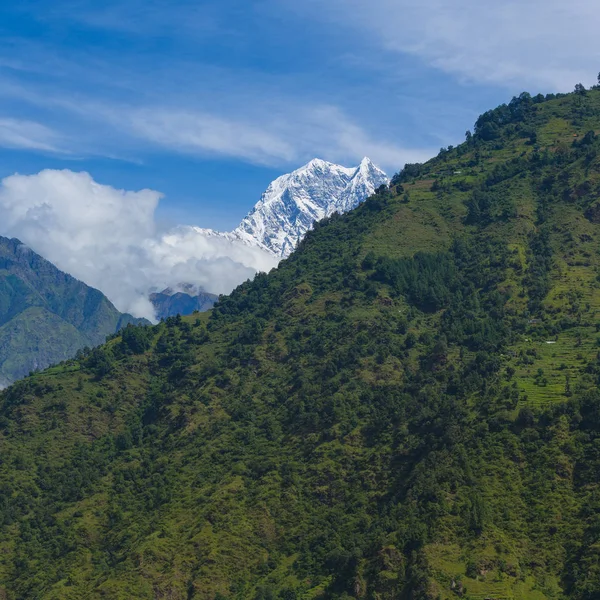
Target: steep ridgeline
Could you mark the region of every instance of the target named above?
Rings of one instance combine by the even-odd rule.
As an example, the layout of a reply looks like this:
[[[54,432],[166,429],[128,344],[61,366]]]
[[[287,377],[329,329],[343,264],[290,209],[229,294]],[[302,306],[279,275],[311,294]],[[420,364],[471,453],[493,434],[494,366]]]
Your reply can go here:
[[[230,239],[240,240],[252,246],[256,246],[277,256],[284,258],[290,255],[304,236],[312,227],[314,223],[335,213],[344,213],[356,207],[382,185],[386,185],[389,181],[385,173],[373,164],[368,158],[364,158],[358,167],[348,168],[315,158],[304,166],[273,181],[253,209],[232,232],[221,233],[206,229],[194,228],[203,235],[220,236]]]
[[[109,334],[113,334],[128,323],[137,322],[132,316],[120,314],[101,292],[91,288],[61,271],[17,240],[0,237],[0,385],[8,383],[26,375],[31,371],[44,368],[74,356],[78,349],[103,343]]]
[[[165,319],[172,316],[181,315],[185,316],[190,315],[197,311],[203,312],[212,308],[217,300],[218,296],[195,289],[190,285],[183,285],[182,289],[176,290],[169,288],[157,293],[150,294],[150,300],[155,309],[157,319]]]
[[[154,327],[132,327],[86,357],[24,380],[0,394],[0,594],[17,599],[169,598],[173,600],[266,599],[446,600],[495,598],[509,600],[595,600],[600,588],[600,356],[600,139],[600,90],[534,99],[526,94],[482,116],[466,142],[421,165],[409,165],[385,188],[347,214],[318,223],[281,267],[239,287],[209,313],[166,321]]]

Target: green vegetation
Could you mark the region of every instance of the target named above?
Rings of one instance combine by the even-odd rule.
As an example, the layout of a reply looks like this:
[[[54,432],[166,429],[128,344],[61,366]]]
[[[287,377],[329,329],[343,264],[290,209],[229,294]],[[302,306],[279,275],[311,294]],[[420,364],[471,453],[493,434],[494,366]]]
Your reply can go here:
[[[410,165],[356,210],[317,225],[293,255],[269,275],[261,274],[222,299],[210,313],[169,319],[155,327],[131,327],[91,353],[21,381],[0,395],[0,587],[7,598],[80,599],[354,599],[594,600],[600,588],[600,160],[600,90],[579,90],[575,94],[532,98],[526,94],[481,117],[463,145],[445,150],[425,165]]]
[[[54,363],[73,357],[78,350],[104,342],[107,335],[113,334],[127,324],[138,322],[132,316],[120,314],[104,295],[57,269],[18,241],[0,237],[0,385],[23,377],[32,371],[45,368]]]

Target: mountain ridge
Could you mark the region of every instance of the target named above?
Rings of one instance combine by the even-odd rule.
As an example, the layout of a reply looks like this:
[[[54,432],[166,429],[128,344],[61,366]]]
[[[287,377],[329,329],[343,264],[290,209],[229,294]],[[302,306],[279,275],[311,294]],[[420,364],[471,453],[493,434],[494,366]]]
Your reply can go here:
[[[127,324],[141,322],[128,315],[120,314],[103,294],[61,271],[17,239],[0,237],[0,378],[8,382],[27,375],[30,371],[46,368],[52,364],[72,357],[76,351],[86,346],[94,346],[104,342],[107,335],[113,334]]]

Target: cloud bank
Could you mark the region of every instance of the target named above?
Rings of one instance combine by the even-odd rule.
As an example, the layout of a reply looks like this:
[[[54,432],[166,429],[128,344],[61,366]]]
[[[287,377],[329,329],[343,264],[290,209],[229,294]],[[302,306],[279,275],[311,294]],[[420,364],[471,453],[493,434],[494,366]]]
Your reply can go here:
[[[215,293],[226,293],[258,271],[267,271],[276,265],[277,259],[259,249],[246,246],[242,243],[208,235],[197,228],[183,226],[167,232],[159,232],[155,220],[155,212],[162,195],[154,190],[125,191],[95,182],[88,173],[65,170],[45,170],[35,175],[12,175],[0,181],[0,234],[18,238],[61,269],[105,293],[119,310],[152,319],[155,314],[147,298],[149,290],[188,282]]]

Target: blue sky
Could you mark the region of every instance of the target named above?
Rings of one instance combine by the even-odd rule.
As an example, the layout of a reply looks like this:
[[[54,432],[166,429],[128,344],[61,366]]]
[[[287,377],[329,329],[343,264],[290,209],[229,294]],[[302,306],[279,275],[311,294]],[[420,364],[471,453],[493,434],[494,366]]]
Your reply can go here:
[[[166,225],[181,223],[228,230],[237,224],[272,179],[316,156],[347,165],[356,164],[366,154],[391,174],[406,162],[423,160],[444,146],[460,142],[478,114],[523,91],[569,91],[578,81],[593,84],[600,66],[600,47],[597,43],[600,9],[592,0],[576,0],[566,3],[555,0],[420,0],[304,0],[214,1],[111,0],[24,0],[0,3],[0,178],[15,173],[32,174],[46,168],[89,172],[96,182],[130,190],[149,188],[163,192],[157,218]]]

